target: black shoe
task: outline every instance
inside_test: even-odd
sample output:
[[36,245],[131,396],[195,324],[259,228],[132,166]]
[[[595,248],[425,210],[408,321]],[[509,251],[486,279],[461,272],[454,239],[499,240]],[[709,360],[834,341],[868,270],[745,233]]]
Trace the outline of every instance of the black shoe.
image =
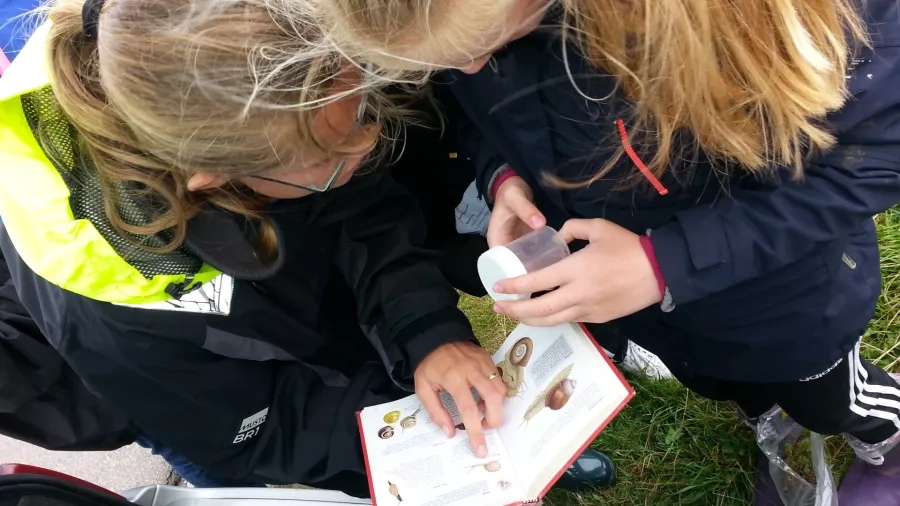
[[574,492],[580,492],[598,488],[607,488],[613,486],[616,482],[616,476],[615,465],[607,455],[592,449],[588,449],[578,457],[574,463],[569,467],[553,488]]

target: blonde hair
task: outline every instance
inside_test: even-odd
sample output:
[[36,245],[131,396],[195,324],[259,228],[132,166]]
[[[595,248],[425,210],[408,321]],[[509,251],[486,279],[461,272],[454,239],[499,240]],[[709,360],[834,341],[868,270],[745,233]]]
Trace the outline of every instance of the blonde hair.
[[337,51],[343,52],[348,59],[354,59],[361,68],[364,62],[377,64],[368,69],[368,73],[382,83],[422,85],[427,83],[431,71],[464,64],[495,48],[505,34],[496,27],[506,28],[505,24],[499,23],[517,0],[470,1],[466,3],[465,9],[458,9],[455,2],[444,0],[268,0],[269,7],[281,17],[290,18],[310,14],[317,17],[319,26],[329,26],[329,40]]
[[869,39],[852,0],[639,0],[631,2],[616,0],[566,0],[566,6],[586,55],[594,63],[612,73],[636,105],[631,130],[649,132],[650,149],[656,151],[646,164],[658,176],[670,165],[678,130],[687,129],[705,152],[721,162],[738,164],[746,172],[766,174],[780,165],[792,166],[796,175],[801,177],[807,153],[830,148],[836,140],[824,120],[828,113],[840,109],[848,98],[847,75],[854,46]]
[[[835,140],[824,120],[827,114],[842,107],[848,97],[846,77],[854,47],[869,41],[853,0],[563,0],[566,22],[562,28],[563,41],[573,32],[590,62],[612,75],[636,106],[630,128],[650,170],[660,176],[682,155],[677,141],[686,130],[700,148],[722,168],[736,164],[750,173],[769,174],[782,164],[793,167],[796,175],[801,177],[805,158],[811,151],[829,149]],[[471,34],[502,23],[509,1],[455,0],[317,0],[332,6],[327,10],[342,37],[370,47],[368,55],[403,55],[393,59],[377,56],[378,64],[406,71],[414,60],[421,70],[432,69],[455,58],[474,58],[489,42]],[[591,180],[605,175],[622,154],[621,150]],[[409,44],[417,47],[410,57]],[[607,97],[586,97],[599,101]]]
[[[342,58],[323,43],[323,33],[305,17],[285,20],[274,17],[262,0],[108,0],[101,12],[96,39],[82,33],[82,0],[58,0],[48,10],[53,23],[49,37],[50,78],[56,101],[72,126],[84,164],[95,169],[103,191],[106,214],[115,228],[126,237],[143,237],[163,232],[172,239],[162,248],[142,247],[157,252],[171,252],[183,243],[188,220],[206,203],[245,216],[258,225],[261,252],[271,254],[275,249],[273,229],[260,213],[268,200],[250,192],[225,188],[203,191],[189,191],[186,184],[191,176],[203,170],[232,179],[265,173],[299,160],[301,148],[315,147],[329,153],[355,153],[370,148],[378,134],[374,126],[337,145],[323,145],[312,125],[323,105],[356,92],[353,86],[339,93],[328,92],[339,77]],[[158,204],[146,224],[133,224],[119,210],[123,198],[136,196]]]

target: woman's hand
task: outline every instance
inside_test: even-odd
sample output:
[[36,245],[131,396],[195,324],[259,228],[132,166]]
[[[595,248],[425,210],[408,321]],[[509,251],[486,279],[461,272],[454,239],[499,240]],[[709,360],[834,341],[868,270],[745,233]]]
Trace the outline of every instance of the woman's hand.
[[522,177],[514,176],[503,182],[497,191],[488,228],[487,237],[489,246],[505,245],[532,230],[544,227],[546,223],[546,219],[534,204],[532,190]]
[[569,220],[559,232],[567,242],[578,239],[591,241],[588,246],[556,264],[527,275],[498,282],[494,290],[500,293],[525,294],[558,289],[536,298],[517,301],[500,301],[495,304],[495,310],[531,326],[551,326],[567,322],[585,322],[602,323],[629,315],[661,301],[660,289],[652,266],[641,245],[639,236],[607,220],[596,219],[592,220]]
[[[453,437],[456,429],[452,418],[443,405],[440,399],[440,392],[446,391],[453,397],[463,421],[472,448],[479,459],[488,455],[484,433],[484,427],[498,427],[502,422],[502,413],[505,388],[490,355],[485,351],[471,342],[454,342],[445,344],[437,348],[420,363],[414,374],[416,393],[434,423],[443,429],[447,437]],[[485,416],[482,424],[481,408],[475,401],[471,391],[474,387],[482,399]]]

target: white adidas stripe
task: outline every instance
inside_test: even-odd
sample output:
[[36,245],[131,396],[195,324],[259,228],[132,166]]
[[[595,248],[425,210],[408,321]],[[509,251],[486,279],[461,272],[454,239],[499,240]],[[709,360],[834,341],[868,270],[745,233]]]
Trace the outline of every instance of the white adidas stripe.
[[857,372],[857,383],[861,375],[862,379],[862,384],[858,399],[869,404],[886,406],[896,408],[900,413],[900,402],[889,399],[881,398],[874,399],[864,395],[862,392],[876,393],[888,395],[892,395],[900,399],[900,389],[893,387],[878,385],[871,385],[867,383],[868,377],[868,372],[862,365],[859,352],[860,350],[858,343],[854,351],[855,365]]
[[[900,402],[887,399],[870,397],[863,394],[869,386],[866,381],[868,374],[862,365],[859,358],[860,346],[858,342],[848,358],[850,366],[850,410],[862,417],[875,417],[891,421],[900,431]],[[861,405],[861,402],[878,407],[884,407],[896,409],[898,413],[876,409]],[[891,395],[897,395],[900,399],[900,390],[889,387],[883,387],[889,390]]]
[[855,349],[855,361],[857,369],[863,378],[864,381],[865,391],[873,393],[878,393],[888,395],[892,395],[900,399],[900,388],[878,385],[871,385],[867,383],[868,377],[869,375],[867,370],[862,365],[860,361],[860,346],[858,343]]

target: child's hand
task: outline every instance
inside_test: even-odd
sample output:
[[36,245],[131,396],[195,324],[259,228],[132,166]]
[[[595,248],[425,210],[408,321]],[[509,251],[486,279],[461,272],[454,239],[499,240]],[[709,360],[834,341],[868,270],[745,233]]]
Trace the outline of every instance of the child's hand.
[[603,323],[629,315],[661,301],[660,287],[652,266],[640,243],[640,236],[607,220],[596,219],[592,220],[568,220],[559,233],[568,242],[577,239],[589,240],[590,244],[582,250],[551,266],[523,276],[498,282],[494,290],[500,293],[525,294],[554,290],[537,298],[517,301],[500,301],[495,304],[495,310],[532,326],[551,326],[567,322],[584,322]]
[[488,242],[491,247],[505,245],[534,229],[539,229],[545,226],[546,219],[533,203],[533,194],[531,189],[521,177],[514,176],[503,182],[497,191],[489,225],[487,235]]

